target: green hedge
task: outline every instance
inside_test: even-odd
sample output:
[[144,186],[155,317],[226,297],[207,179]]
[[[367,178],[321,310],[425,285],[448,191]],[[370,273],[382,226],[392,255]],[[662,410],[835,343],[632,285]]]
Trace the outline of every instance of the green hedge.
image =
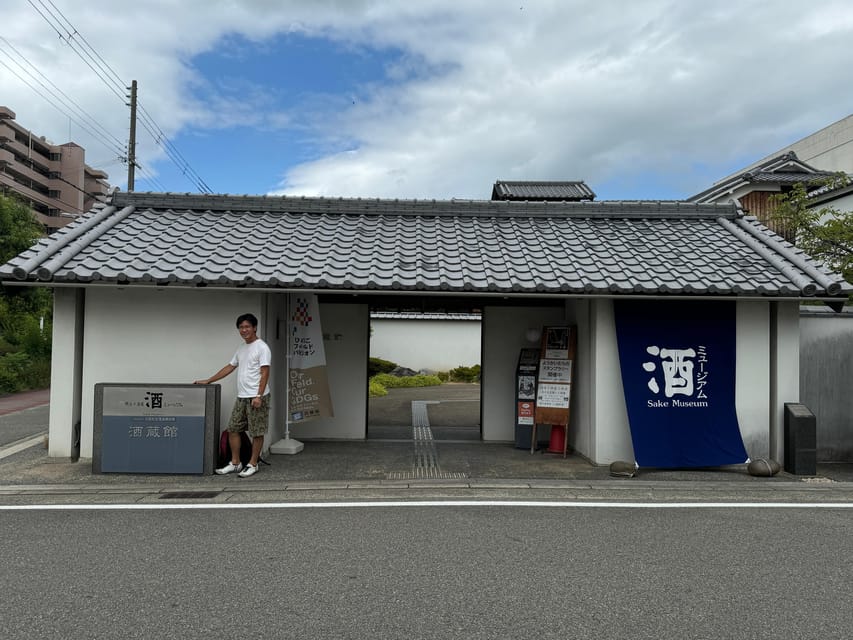
[[33,389],[42,389],[50,386],[50,356],[39,355],[34,356],[23,351],[19,351],[0,355],[0,393],[13,393]]
[[387,388],[417,387],[436,386],[443,384],[437,375],[393,376],[386,373],[373,376],[372,380]]
[[387,389],[379,383],[372,379],[369,382],[369,397],[379,397],[387,395],[388,393]]
[[[50,384],[51,335],[52,330],[50,308],[52,298],[49,291],[9,292],[0,288],[0,393],[13,393],[26,390],[48,388]],[[40,327],[39,318],[43,318],[44,328]]]
[[460,366],[453,369],[449,372],[450,381],[459,382],[476,383],[480,381],[481,369],[481,365],[477,364],[472,366]]
[[442,384],[441,379],[436,375],[395,376],[385,373],[381,373],[369,379],[369,397],[380,397],[388,394],[387,388],[407,388],[431,386],[438,386]]

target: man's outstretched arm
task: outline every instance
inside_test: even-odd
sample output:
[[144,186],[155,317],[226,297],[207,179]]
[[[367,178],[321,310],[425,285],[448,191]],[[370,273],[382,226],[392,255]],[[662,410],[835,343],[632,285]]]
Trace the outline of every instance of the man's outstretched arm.
[[206,379],[197,380],[192,384],[210,384],[225,377],[235,370],[237,367],[229,363],[223,367],[216,373],[212,376]]

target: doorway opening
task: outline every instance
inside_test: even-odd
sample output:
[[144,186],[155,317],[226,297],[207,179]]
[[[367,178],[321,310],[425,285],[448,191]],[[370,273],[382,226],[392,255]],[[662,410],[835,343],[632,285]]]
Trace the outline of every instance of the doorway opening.
[[422,439],[437,441],[481,441],[481,409],[480,364],[482,360],[481,310],[473,308],[430,310],[404,310],[384,306],[370,309],[369,384],[368,397],[367,438],[373,440],[408,441]]

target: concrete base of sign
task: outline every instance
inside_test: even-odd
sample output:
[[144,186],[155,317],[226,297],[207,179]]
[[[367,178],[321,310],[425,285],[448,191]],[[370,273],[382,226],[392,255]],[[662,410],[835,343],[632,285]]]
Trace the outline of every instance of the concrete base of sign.
[[272,454],[294,454],[298,453],[304,449],[304,443],[286,436],[275,443],[271,445],[269,449]]

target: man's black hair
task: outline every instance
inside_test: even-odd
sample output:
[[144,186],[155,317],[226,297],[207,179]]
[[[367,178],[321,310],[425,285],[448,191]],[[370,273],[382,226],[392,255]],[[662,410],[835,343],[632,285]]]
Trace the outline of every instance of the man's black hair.
[[236,321],[236,325],[239,329],[240,324],[244,321],[248,321],[252,326],[252,327],[257,328],[258,324],[258,320],[254,315],[250,313],[246,313],[239,316]]

